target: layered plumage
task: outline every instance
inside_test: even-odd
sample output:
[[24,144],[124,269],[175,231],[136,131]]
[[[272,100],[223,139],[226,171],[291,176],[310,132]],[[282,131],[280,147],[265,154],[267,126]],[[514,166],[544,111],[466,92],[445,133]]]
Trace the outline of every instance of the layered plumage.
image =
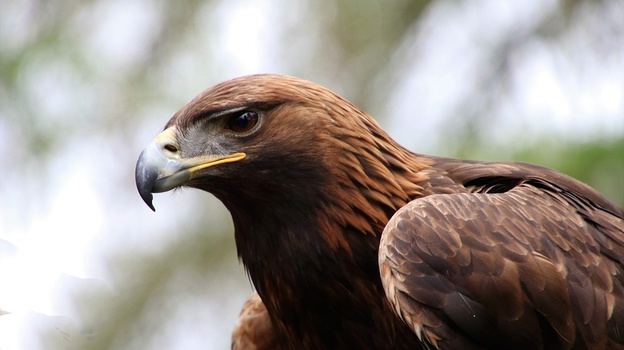
[[624,226],[623,211],[588,186],[548,169],[524,163],[497,163],[466,161],[415,154],[398,145],[368,115],[327,89],[301,79],[275,75],[256,75],[231,80],[206,90],[175,114],[162,134],[143,152],[137,164],[137,187],[150,207],[152,194],[185,185],[211,192],[224,203],[232,214],[238,253],[258,292],[247,302],[233,336],[233,348],[330,349],[498,348],[519,349],[617,348],[624,345]]

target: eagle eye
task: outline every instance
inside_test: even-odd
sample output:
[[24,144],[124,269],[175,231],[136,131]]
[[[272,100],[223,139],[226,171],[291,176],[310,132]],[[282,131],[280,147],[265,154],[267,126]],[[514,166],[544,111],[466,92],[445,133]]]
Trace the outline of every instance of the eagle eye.
[[232,115],[227,121],[225,127],[237,133],[246,132],[252,129],[258,122],[258,113],[254,111],[248,111],[248,110]]

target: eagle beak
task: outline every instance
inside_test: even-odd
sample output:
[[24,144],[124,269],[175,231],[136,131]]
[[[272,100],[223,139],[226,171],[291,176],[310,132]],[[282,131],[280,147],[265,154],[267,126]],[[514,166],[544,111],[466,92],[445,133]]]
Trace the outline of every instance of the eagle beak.
[[194,177],[199,170],[215,165],[238,161],[246,157],[246,153],[237,153],[225,156],[219,155],[205,155],[189,158],[182,158],[180,148],[176,139],[176,130],[175,126],[165,130],[154,139],[141,153],[136,164],[135,175],[136,186],[143,201],[155,212],[155,208],[152,203],[153,199],[152,193],[166,192],[183,184]]

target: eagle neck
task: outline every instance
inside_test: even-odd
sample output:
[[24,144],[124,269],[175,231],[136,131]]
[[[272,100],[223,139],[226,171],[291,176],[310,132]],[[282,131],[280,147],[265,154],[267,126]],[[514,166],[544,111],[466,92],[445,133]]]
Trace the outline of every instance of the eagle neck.
[[[261,200],[247,198],[240,192],[234,201],[223,198],[233,216],[238,253],[267,309],[277,332],[289,339],[311,339],[321,334],[328,339],[318,343],[321,348],[339,341],[333,334],[341,329],[342,324],[359,324],[370,332],[380,331],[379,345],[391,343],[399,322],[388,308],[379,275],[377,255],[382,231],[390,217],[397,209],[420,194],[418,170],[394,167],[392,157],[371,163],[371,159],[362,158],[357,160],[363,168],[360,172],[352,172],[352,165],[338,165],[329,171],[334,182],[325,182],[320,186],[309,186],[299,195],[293,196],[278,188],[265,192]],[[386,189],[375,185],[382,175],[392,184]],[[341,300],[340,306],[328,304],[327,300]],[[359,343],[349,343],[349,347],[361,347]],[[383,326],[378,323],[380,319],[385,319]],[[366,339],[367,335],[362,333],[361,338]],[[310,335],[313,329],[315,336]]]

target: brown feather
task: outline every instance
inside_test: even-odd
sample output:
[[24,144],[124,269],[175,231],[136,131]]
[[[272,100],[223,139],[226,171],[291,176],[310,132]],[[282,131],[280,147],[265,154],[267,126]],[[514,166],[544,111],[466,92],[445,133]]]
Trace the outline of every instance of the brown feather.
[[232,350],[269,350],[277,348],[276,337],[272,327],[269,315],[259,295],[254,292],[247,300],[244,304],[237,321],[232,334]]

